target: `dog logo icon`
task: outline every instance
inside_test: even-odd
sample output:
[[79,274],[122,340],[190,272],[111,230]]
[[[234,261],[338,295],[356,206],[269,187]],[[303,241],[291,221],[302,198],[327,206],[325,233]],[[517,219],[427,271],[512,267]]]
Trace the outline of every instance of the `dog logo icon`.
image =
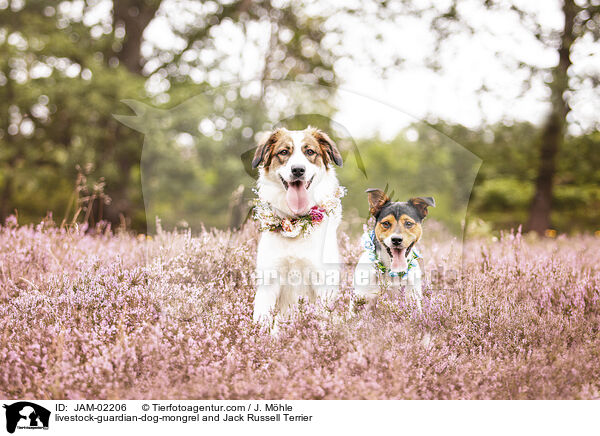
[[43,407],[31,402],[22,401],[7,405],[2,405],[6,410],[6,428],[9,433],[14,433],[17,428],[22,429],[48,429],[50,416],[51,412]]

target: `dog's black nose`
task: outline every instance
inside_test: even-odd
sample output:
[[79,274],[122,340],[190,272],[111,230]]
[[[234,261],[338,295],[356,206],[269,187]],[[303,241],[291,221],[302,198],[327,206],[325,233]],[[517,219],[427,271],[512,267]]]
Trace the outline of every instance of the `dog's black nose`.
[[298,177],[298,178],[303,176],[305,172],[305,167],[303,166],[292,166],[291,171],[293,175],[293,176]]
[[392,236],[391,241],[394,246],[398,246],[401,245],[403,239],[401,238],[403,237],[393,237]]

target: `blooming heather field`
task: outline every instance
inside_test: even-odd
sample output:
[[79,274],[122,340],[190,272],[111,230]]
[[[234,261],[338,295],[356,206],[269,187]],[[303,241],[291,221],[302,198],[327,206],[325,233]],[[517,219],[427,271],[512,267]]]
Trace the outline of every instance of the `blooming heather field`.
[[[350,294],[347,282],[333,315],[324,320],[314,307],[303,305],[289,324],[284,324],[277,339],[258,329],[251,321],[253,290],[251,277],[257,236],[254,226],[237,233],[207,232],[193,238],[186,234],[163,233],[153,239],[107,234],[93,236],[40,225],[36,227],[18,227],[12,219],[0,231],[0,396],[11,398],[60,398],[345,399],[405,398],[450,399],[600,398],[600,239],[588,236],[537,241],[510,235],[497,240],[475,241],[466,244],[462,282],[439,277],[429,282],[422,316],[414,313],[395,296],[384,297],[376,309],[345,320]],[[437,264],[456,269],[451,243],[430,240],[423,248],[430,270]],[[342,251],[348,270],[359,255],[358,242],[342,237]],[[423,341],[424,332],[430,332],[431,342]]]

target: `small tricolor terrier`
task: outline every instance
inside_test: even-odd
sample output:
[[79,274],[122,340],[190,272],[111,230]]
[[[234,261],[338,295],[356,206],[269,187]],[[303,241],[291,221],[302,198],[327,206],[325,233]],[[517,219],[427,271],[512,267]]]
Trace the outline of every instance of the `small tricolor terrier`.
[[364,250],[355,269],[353,282],[355,297],[372,304],[385,286],[393,289],[404,288],[406,298],[415,302],[420,311],[422,295],[422,258],[415,247],[422,235],[422,223],[428,213],[428,207],[435,207],[435,200],[431,197],[414,197],[405,202],[392,202],[386,193],[379,189],[367,189],[368,199],[371,215],[375,218],[376,224],[373,230],[367,230],[361,240]]

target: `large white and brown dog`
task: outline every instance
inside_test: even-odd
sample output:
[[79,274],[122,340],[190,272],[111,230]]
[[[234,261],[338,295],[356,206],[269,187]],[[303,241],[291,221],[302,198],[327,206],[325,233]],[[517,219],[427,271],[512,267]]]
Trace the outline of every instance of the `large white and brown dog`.
[[337,296],[340,278],[337,229],[341,219],[341,201],[344,191],[339,185],[334,165],[342,166],[342,158],[336,144],[322,131],[311,127],[301,131],[291,131],[281,127],[267,135],[257,148],[252,164],[253,168],[260,167],[257,188],[258,199],[255,209],[255,217],[259,222],[261,235],[258,246],[256,269],[257,289],[255,298],[253,318],[257,322],[273,326],[273,313],[283,314],[301,298],[314,303],[319,297],[326,303],[330,302]]

